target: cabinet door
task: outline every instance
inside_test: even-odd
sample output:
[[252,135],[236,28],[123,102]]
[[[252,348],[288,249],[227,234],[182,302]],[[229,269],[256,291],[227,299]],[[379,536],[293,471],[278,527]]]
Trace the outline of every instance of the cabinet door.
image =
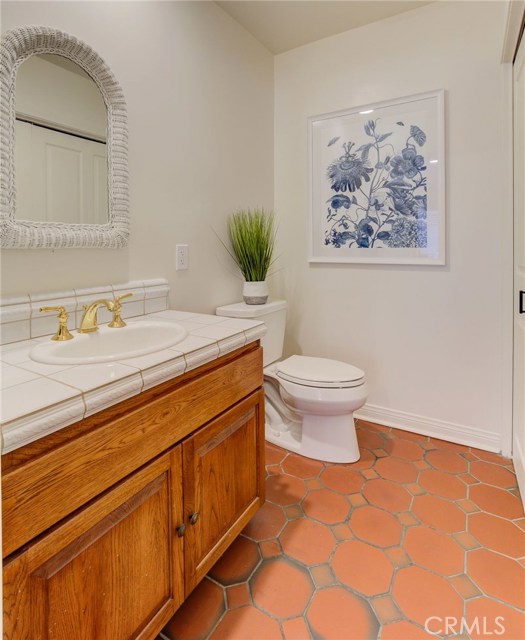
[[179,446],[136,472],[50,531],[4,565],[4,639],[114,640],[153,637],[183,601],[183,538],[179,538],[176,530],[182,521],[182,454]]
[[257,391],[213,421],[183,443],[184,512],[186,525],[185,556],[185,576],[186,596],[194,588],[264,502],[264,392]]

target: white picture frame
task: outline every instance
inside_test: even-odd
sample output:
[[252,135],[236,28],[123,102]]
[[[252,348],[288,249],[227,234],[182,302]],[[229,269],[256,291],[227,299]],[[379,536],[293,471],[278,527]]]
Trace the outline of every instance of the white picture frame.
[[444,89],[316,116],[308,119],[309,145],[310,243],[309,262],[332,263],[446,265],[445,236],[445,164]]

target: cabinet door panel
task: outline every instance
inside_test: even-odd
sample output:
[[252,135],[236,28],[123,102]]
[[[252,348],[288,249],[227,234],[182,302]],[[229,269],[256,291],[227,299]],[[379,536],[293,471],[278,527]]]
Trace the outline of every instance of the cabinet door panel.
[[75,640],[114,640],[134,638],[148,638],[158,631],[183,600],[183,539],[177,537],[176,528],[182,521],[181,450],[177,447],[121,483],[80,512],[63,523],[6,564],[4,570],[4,637],[13,640],[17,638]]
[[[185,512],[186,530],[185,563],[186,573],[185,577],[186,595],[194,588],[258,509],[264,501],[264,394],[259,390],[196,433],[183,444]],[[191,524],[191,515],[199,513],[196,523]]]

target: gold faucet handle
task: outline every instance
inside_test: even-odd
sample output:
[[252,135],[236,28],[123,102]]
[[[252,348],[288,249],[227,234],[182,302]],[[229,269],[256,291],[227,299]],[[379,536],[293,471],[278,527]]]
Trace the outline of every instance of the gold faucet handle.
[[59,312],[58,316],[59,326],[56,334],[52,336],[51,340],[59,341],[63,341],[73,339],[74,336],[69,332],[67,325],[69,314],[63,306],[51,307],[41,307],[40,310],[42,312],[50,312],[57,311]]
[[121,302],[122,300],[133,296],[133,293],[128,293],[121,296],[116,297],[114,301],[113,312],[113,317],[112,321],[108,325],[108,327],[113,328],[122,328],[126,326],[125,321],[121,317],[121,312],[122,306]]
[[121,296],[116,297],[114,302],[116,303],[114,304],[120,305],[122,300],[133,296],[134,294],[130,292]]

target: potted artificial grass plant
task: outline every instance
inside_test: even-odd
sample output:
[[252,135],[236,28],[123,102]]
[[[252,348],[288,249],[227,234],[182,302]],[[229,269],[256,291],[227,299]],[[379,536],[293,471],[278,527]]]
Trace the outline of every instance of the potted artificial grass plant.
[[266,279],[269,269],[273,262],[273,257],[275,241],[275,224],[273,212],[267,213],[262,209],[236,211],[228,217],[228,225],[231,247],[228,251],[237,264],[244,278],[243,297],[246,304],[265,304],[268,298],[268,290]]

